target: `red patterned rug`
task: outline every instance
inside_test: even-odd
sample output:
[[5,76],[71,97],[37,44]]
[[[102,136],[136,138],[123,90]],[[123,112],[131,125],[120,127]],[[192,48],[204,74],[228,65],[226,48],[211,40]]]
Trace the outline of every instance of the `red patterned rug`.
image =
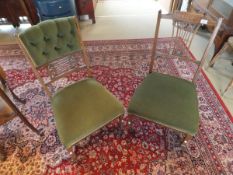
[[[23,112],[30,122],[39,129],[44,130],[45,137],[39,137],[28,128],[17,118],[0,127],[0,144],[4,145],[7,151],[7,160],[0,163],[0,174],[14,174],[21,175],[28,174],[32,175],[47,174],[59,175],[88,174],[94,175],[101,174],[109,175],[114,174],[156,174],[160,175],[169,174],[218,175],[233,174],[233,128],[229,113],[211,87],[204,74],[200,74],[197,83],[197,89],[199,102],[200,118],[200,128],[198,134],[184,146],[180,147],[180,135],[179,133],[156,124],[139,118],[135,116],[128,116],[124,118],[124,123],[125,127],[122,135],[118,135],[118,120],[113,121],[77,144],[77,148],[78,162],[74,164],[70,161],[69,155],[60,142],[55,128],[53,115],[50,104],[48,100],[24,58],[22,52],[17,45],[0,46],[0,64],[6,71],[8,80],[11,88],[13,88],[16,94],[27,101],[26,105],[15,102]],[[135,89],[141,82],[143,78],[148,72],[148,65],[152,43],[152,39],[138,39],[136,40],[92,41],[86,42],[89,55],[90,55],[95,77],[123,102],[126,108]],[[171,61],[159,59],[159,71],[188,79],[192,76],[195,70],[195,64],[175,60],[169,60]],[[86,73],[84,69],[74,74],[57,82],[54,86],[59,86],[81,79]],[[191,57],[189,52],[182,43],[177,43],[178,52]],[[168,46],[168,41],[173,38],[159,39],[159,47],[165,51]],[[133,135],[128,132],[127,125],[127,121],[132,121],[135,134]]]

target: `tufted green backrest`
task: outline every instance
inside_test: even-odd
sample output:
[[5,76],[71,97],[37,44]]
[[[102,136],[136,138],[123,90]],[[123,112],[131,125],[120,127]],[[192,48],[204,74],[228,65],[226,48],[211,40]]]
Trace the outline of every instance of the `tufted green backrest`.
[[81,50],[80,42],[77,36],[75,17],[66,17],[50,20],[44,21],[38,24],[31,27],[23,32],[19,34],[19,37],[28,51],[32,58],[36,67],[38,67],[55,60],[59,58],[64,55],[68,54],[72,52]]

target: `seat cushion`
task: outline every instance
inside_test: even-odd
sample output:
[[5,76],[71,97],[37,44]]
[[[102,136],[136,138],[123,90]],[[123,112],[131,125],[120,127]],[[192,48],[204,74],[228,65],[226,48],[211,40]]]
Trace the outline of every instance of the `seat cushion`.
[[108,90],[94,79],[85,79],[69,86],[59,91],[53,96],[52,101],[52,107],[54,112],[56,125],[60,139],[64,145],[68,148],[77,142],[89,135],[93,132],[106,124],[111,121],[118,116],[124,113],[124,109],[122,104],[118,101],[116,97],[111,94]]
[[146,77],[142,83],[136,90],[131,100],[128,108],[128,112],[135,114],[144,118],[155,122],[169,127],[183,132],[191,135],[195,135],[198,129],[199,117],[198,107],[198,103],[196,89],[194,84],[186,80],[158,73],[151,73]]

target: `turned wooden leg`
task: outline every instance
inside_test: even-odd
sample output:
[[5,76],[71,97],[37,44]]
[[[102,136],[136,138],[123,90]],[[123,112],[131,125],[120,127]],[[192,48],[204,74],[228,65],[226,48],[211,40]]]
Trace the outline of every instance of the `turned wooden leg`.
[[133,125],[132,121],[128,121],[127,123],[128,127],[128,131],[131,136],[135,136],[136,132],[134,128],[133,129]]
[[227,42],[226,42],[223,47],[211,60],[209,64],[210,67],[214,67],[212,66],[214,65],[216,61],[223,52],[228,49],[229,45]]
[[124,122],[123,124],[124,120],[124,116],[126,115],[123,114],[119,116],[119,119],[118,126],[117,130],[114,131],[117,136],[120,137],[124,134]]
[[225,92],[232,86],[233,86],[233,77],[232,79],[227,86],[223,93],[223,96]]
[[71,147],[67,149],[71,157],[71,161],[74,163],[77,162],[77,155],[75,153],[75,145],[71,146]]
[[190,134],[185,134],[185,136],[183,142],[185,144],[190,140],[191,140],[193,136],[189,135]]

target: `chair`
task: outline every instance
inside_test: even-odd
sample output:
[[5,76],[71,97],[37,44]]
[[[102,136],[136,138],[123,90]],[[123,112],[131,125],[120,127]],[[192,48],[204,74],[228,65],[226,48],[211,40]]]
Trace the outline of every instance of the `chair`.
[[[0,125],[2,125],[11,120],[17,116],[33,131],[39,135],[41,135],[39,131],[30,123],[29,122],[19,110],[11,100],[6,93],[7,93],[7,90],[9,90],[11,93],[13,97],[22,102],[22,100],[17,97],[12,90],[8,89],[6,84],[6,79],[5,73],[1,67],[0,65],[0,79],[1,83],[0,92]],[[3,146],[0,145],[0,160],[2,161],[6,159],[6,154]]]
[[[164,74],[157,72],[152,72],[154,63],[157,57],[165,58],[175,58],[180,59],[183,61],[191,61],[196,62],[186,57],[183,57],[177,53],[175,47],[178,42],[183,41],[189,45],[201,24],[200,23],[202,16],[185,12],[176,12],[172,14],[162,14],[159,10],[153,44],[152,53],[149,70],[149,74],[137,88],[128,106],[128,112],[165,126],[179,131],[185,134],[185,142],[197,133],[199,121],[198,102],[195,82],[206,57],[221,24],[222,19],[219,20],[212,34],[192,81],[190,81],[170,75]],[[173,32],[175,43],[171,43],[170,50],[165,53],[161,52],[157,46],[160,23],[162,19],[168,19],[173,21],[174,27]],[[208,24],[212,25],[217,23],[208,20]]]
[[[222,53],[229,49],[233,50],[233,36],[232,36],[230,37],[229,37],[227,42],[226,42],[222,48],[211,60],[209,64],[210,67],[213,67],[215,63],[219,57]],[[233,77],[223,92],[223,95],[233,84]],[[232,64],[233,66],[233,61]]]
[[[123,105],[103,86],[93,78],[91,73],[90,64],[84,45],[81,38],[78,20],[74,17],[67,17],[44,21],[34,26],[19,34],[19,39],[20,45],[24,51],[35,73],[43,88],[50,98],[55,120],[56,126],[60,140],[67,149],[74,159],[75,143],[86,137],[112,120],[124,113]],[[84,69],[87,70],[88,77],[84,79],[60,89],[54,93],[49,88],[52,84],[52,83],[61,78],[67,76],[71,73],[80,69]],[[46,83],[38,72],[41,68],[47,70],[49,75],[50,80]]]
[[10,87],[8,87],[6,79],[6,75],[2,67],[0,65],[0,81],[3,89],[6,90],[10,91],[10,92],[14,98],[15,99],[20,102],[23,103],[27,102],[26,101],[22,99],[21,99],[14,93]]

